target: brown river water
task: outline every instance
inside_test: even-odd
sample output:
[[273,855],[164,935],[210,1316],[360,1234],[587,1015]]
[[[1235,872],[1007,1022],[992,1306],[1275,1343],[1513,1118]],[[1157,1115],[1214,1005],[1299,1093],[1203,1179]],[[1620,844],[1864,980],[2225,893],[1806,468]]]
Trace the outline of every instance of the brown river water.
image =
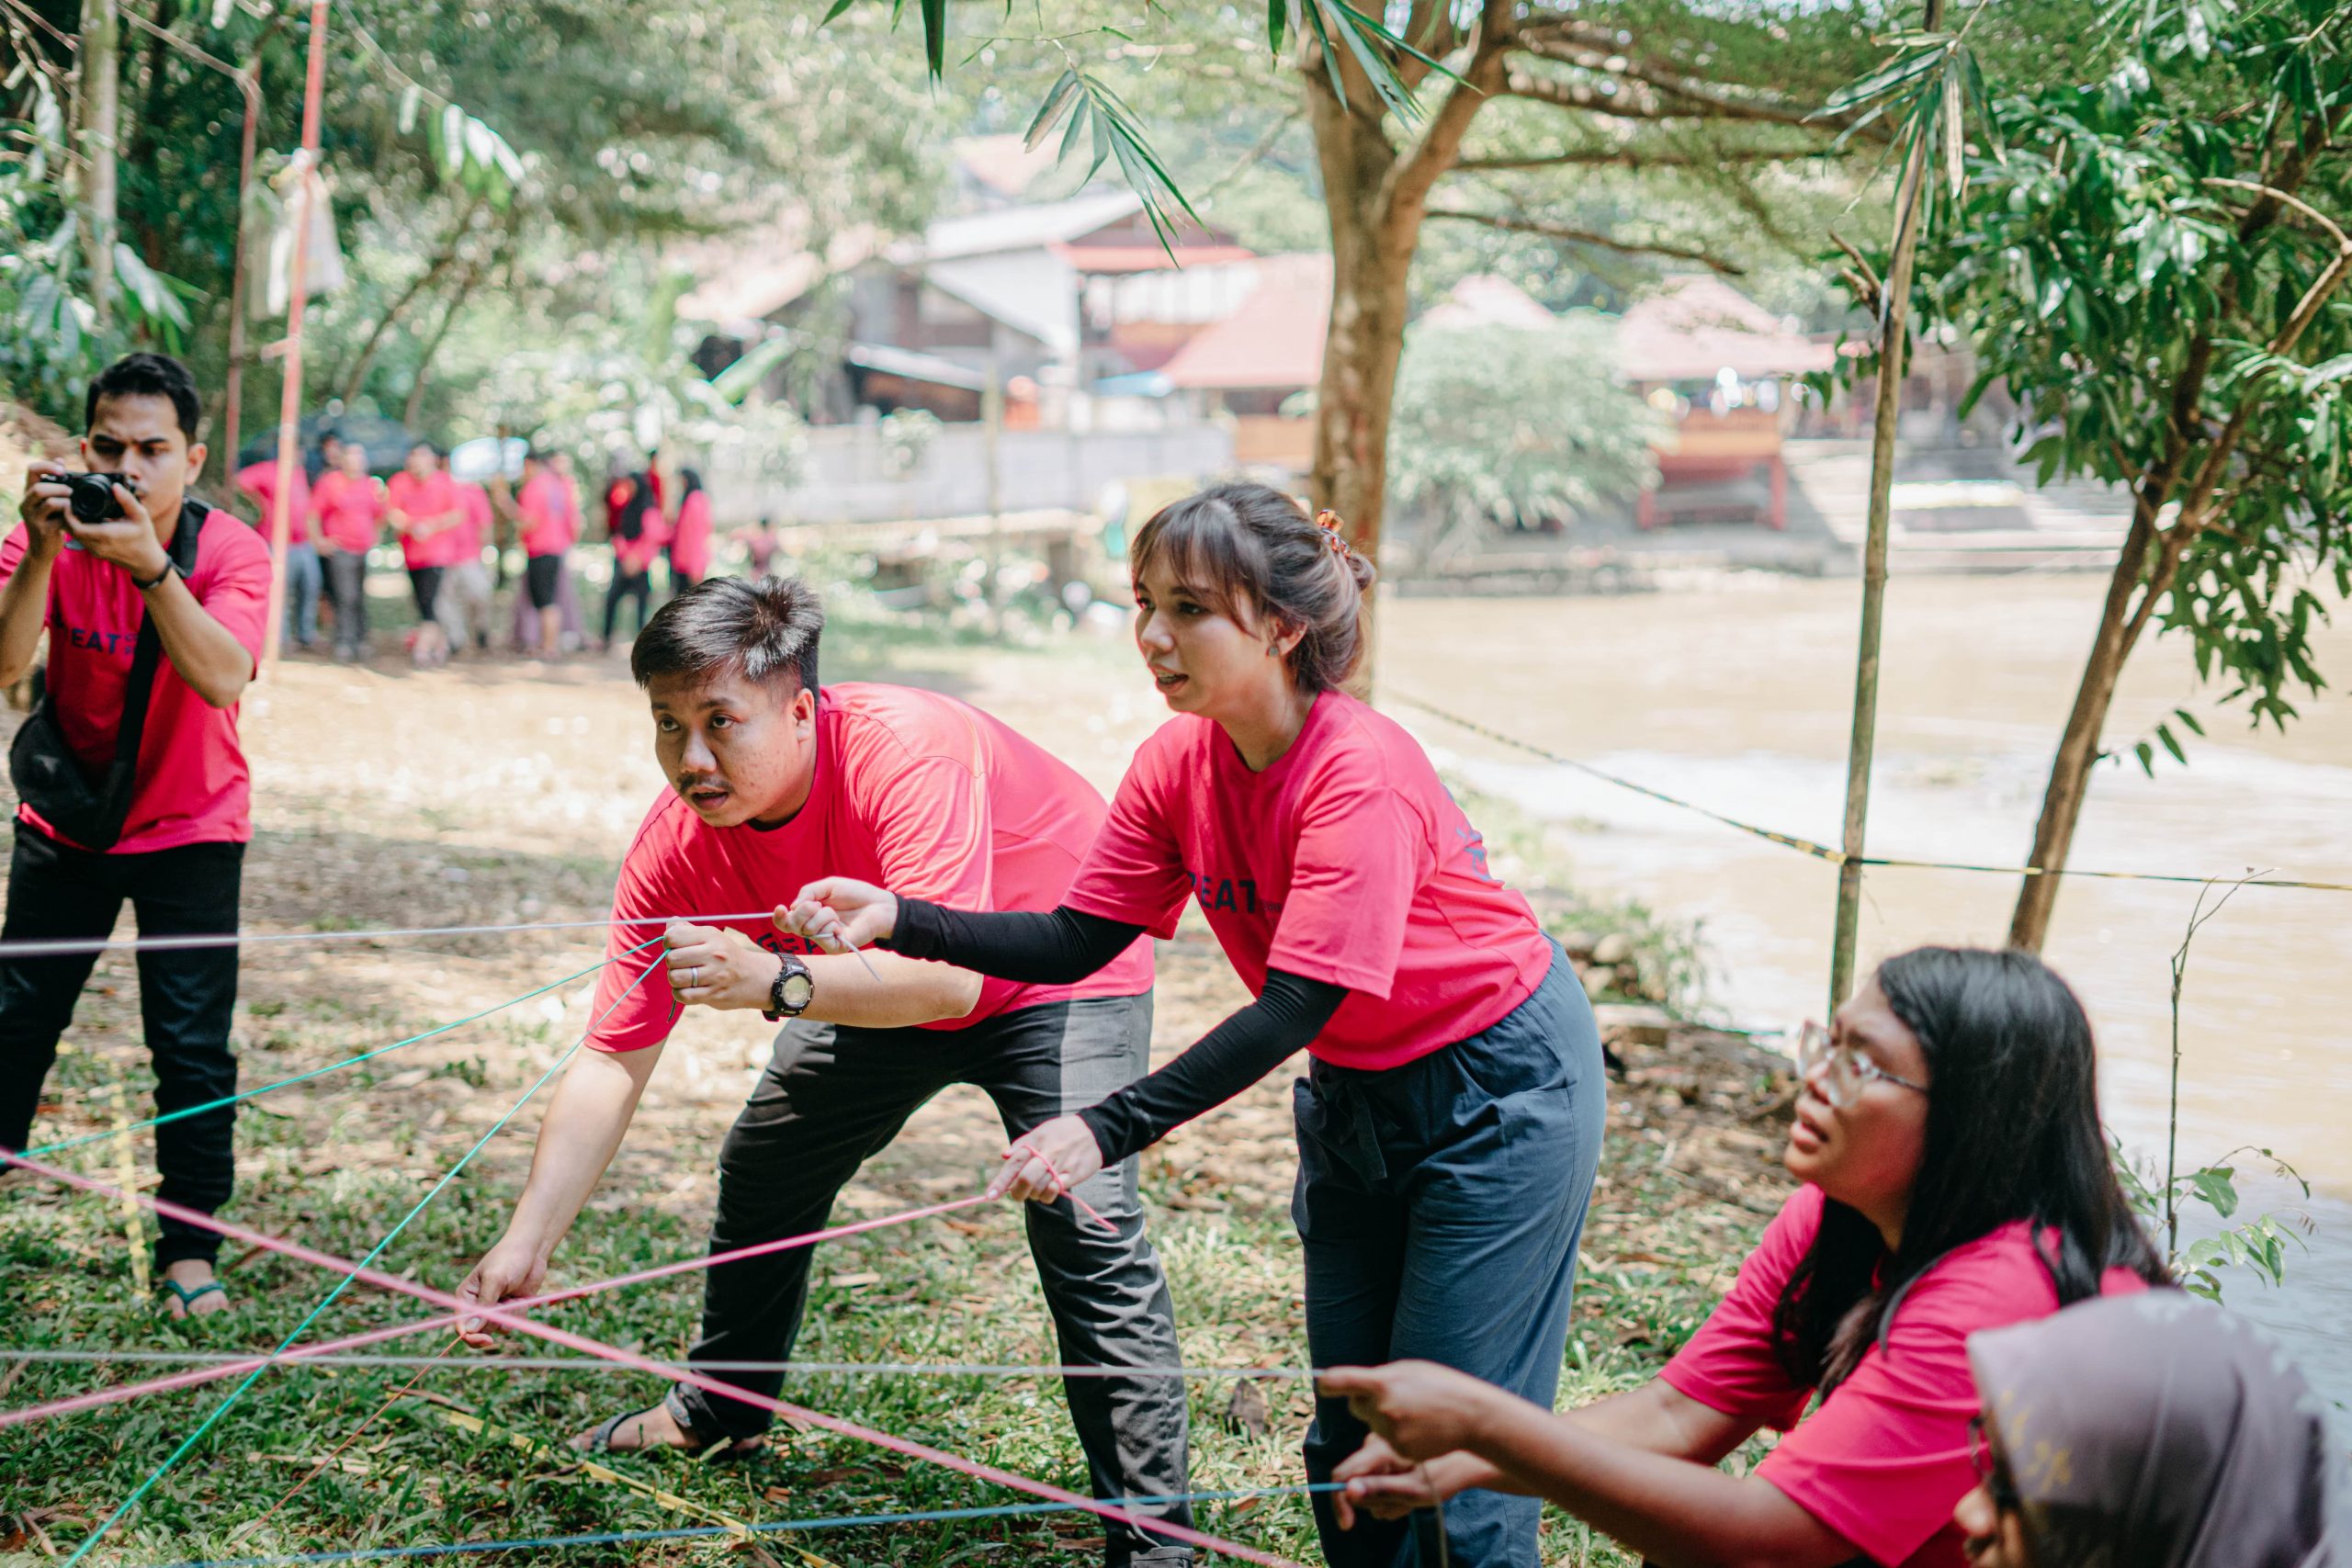
[[[1499,730],[1728,815],[1826,844],[1840,833],[1860,584],[1748,573],[1623,598],[1385,599],[1381,629],[1383,694],[1412,694]],[[2294,1206],[2315,1223],[2310,1253],[2290,1255],[2286,1292],[2233,1278],[2229,1303],[2282,1329],[2331,1397],[2352,1404],[2352,893],[2244,888],[2196,939],[2181,1010],[2181,1158],[2188,1168],[2249,1144],[2273,1149],[2315,1185],[2314,1201],[2277,1182],[2253,1185],[2249,1205]],[[2096,622],[2103,575],[1899,578],[1889,588],[1869,852],[1878,855],[2011,865],[2024,859],[2053,748]],[[2199,686],[2185,639],[2143,642],[2128,669],[2106,735],[2125,760],[2098,769],[2070,860],[2077,867],[2234,878],[2247,873],[2352,884],[2352,697],[2298,697],[2301,720],[2256,734],[2216,686]],[[1442,761],[1479,789],[1561,825],[1580,886],[1632,897],[1699,929],[1709,1011],[1743,1027],[1780,1030],[1823,1012],[1837,873],[1825,863],[1481,739],[1411,707],[1387,703]],[[2045,954],[2081,993],[2098,1033],[2105,1113],[2135,1156],[2162,1159],[2170,1045],[2169,968],[2199,890],[2192,885],[2073,880],[2064,890]],[[2002,941],[2018,883],[2013,876],[1879,868],[1864,881],[1860,963],[1924,942],[1993,943]],[[2184,735],[2186,768],[2161,753],[2152,780],[2128,751],[2177,705],[2199,716],[2210,738]],[[2316,637],[2320,672],[2352,684],[2352,606]]]

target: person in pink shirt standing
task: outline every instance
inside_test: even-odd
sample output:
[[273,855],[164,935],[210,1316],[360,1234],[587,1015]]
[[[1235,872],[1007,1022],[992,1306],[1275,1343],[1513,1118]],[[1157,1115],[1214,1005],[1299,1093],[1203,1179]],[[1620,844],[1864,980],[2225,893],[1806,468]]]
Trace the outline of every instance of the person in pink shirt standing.
[[369,472],[366,447],[347,440],[334,446],[332,466],[312,487],[313,506],[319,520],[318,547],[322,556],[334,617],[335,656],[344,660],[366,658],[369,648],[365,581],[368,553],[376,545],[388,508],[383,486]]
[[563,647],[560,588],[568,551],[577,540],[579,523],[576,502],[569,485],[542,450],[533,449],[525,458],[523,485],[516,505],[520,517],[520,543],[526,556],[525,592],[538,620],[537,649],[544,658],[560,658]]
[[[1979,1482],[1971,1429],[1982,1408],[1969,1358],[1972,1336],[2167,1282],[2166,1270],[2116,1180],[2098,1113],[2092,1030],[2073,991],[2038,958],[2024,952],[1922,948],[1891,958],[1838,1010],[1830,1030],[1808,1025],[1800,1048],[1801,1089],[1783,1163],[1804,1185],[1786,1201],[1707,1322],[1651,1383],[1563,1416],[1428,1362],[1331,1370],[1322,1386],[1350,1398],[1378,1434],[1338,1472],[1350,1513],[1383,1515],[1497,1489],[1546,1497],[1656,1562],[1826,1568],[1862,1561],[1893,1568],[1962,1568],[1967,1545],[1954,1509]],[[1766,1427],[1788,1434],[1747,1476],[1727,1475],[1717,1463]]]
[[[669,1038],[693,1008],[756,1010],[783,1024],[773,1060],[718,1151],[719,1192],[710,1247],[721,1252],[821,1227],[840,1190],[927,1100],[956,1082],[987,1091],[1010,1133],[1029,1129],[1133,1080],[1148,1063],[1152,952],[1132,937],[1092,975],[1068,984],[1018,984],[888,953],[827,956],[761,919],[699,925],[696,916],[763,909],[825,864],[842,865],[949,898],[1042,909],[1059,899],[1104,818],[1102,798],[1075,772],[993,718],[947,696],[908,687],[818,682],[820,596],[800,580],[717,578],[667,604],[634,642],[631,671],[650,700],[656,755],[672,785],[651,807],[623,862],[590,1049],[568,1070],[542,1126],[529,1179],[505,1231],[458,1292],[485,1306],[531,1292],[615,1153]],[[1159,1370],[1160,1376],[1074,1375],[1064,1385],[1098,1496],[1170,1497],[1188,1491],[1185,1400],[1170,1292],[1146,1232],[1132,1159],[1091,1176],[1077,1190],[1102,1224],[1066,1199],[1028,1211],[1028,1238],[1066,1364]],[[707,1272],[702,1335],[688,1354],[723,1382],[773,1396],[782,1376],[729,1366],[788,1358],[806,1303],[811,1252],[802,1247],[723,1265]],[[700,1390],[678,1389],[659,1405],[615,1415],[574,1443],[598,1449],[750,1447],[773,1419],[766,1410]],[[1191,1562],[1190,1550],[1110,1521],[1103,1558],[1113,1568]],[[1137,1514],[1190,1523],[1179,1502],[1134,1505]]]
[[438,454],[429,443],[419,442],[409,450],[403,471],[393,476],[387,487],[388,516],[400,536],[415,598],[419,622],[412,659],[420,669],[446,663],[450,648],[437,618],[438,600],[446,570],[457,558],[463,541],[464,510],[454,481],[438,465]]
[[[305,466],[299,460],[293,464],[288,512],[283,638],[306,652],[313,649],[318,637],[318,604],[322,585],[321,560],[311,538],[315,506]],[[235,473],[236,487],[254,499],[257,512],[256,528],[266,545],[272,538],[277,464],[274,457],[246,466]]]
[[714,530],[710,498],[697,469],[684,468],[677,471],[678,495],[668,548],[673,594],[690,589],[709,574],[712,558]]
[[[128,898],[142,936],[227,936],[220,945],[141,951],[137,961],[141,1021],[157,1078],[156,1111],[178,1116],[154,1128],[163,1200],[215,1213],[232,1193],[236,1060],[229,1042],[237,989],[239,905],[244,845],[252,837],[249,770],[237,735],[237,709],[263,649],[271,581],[270,552],[251,526],[186,495],[205,460],[196,383],[185,365],[161,355],[134,354],[107,367],[88,387],[82,456],[88,469],[121,475],[129,483],[70,490],[61,464],[32,463],[18,526],[0,547],[0,683],[16,682],[30,666],[44,626],[50,635],[45,694],[11,745],[10,773],[19,798],[0,942],[105,939]],[[28,1150],[44,1081],[97,954],[85,952],[0,960],[0,1153]],[[165,1217],[154,1257],[173,1316],[211,1314],[229,1304],[215,1274],[216,1235]]]
[[[484,651],[489,648],[493,595],[490,574],[482,558],[485,547],[493,542],[496,514],[488,490],[479,483],[453,479],[458,498],[463,522],[456,531],[438,600],[438,620],[453,649],[463,650],[469,644]],[[449,473],[447,454],[439,455],[443,473]]]
[[[1008,1149],[991,1191],[1042,1201],[1142,1149],[1307,1051],[1293,1099],[1300,1159],[1293,1212],[1305,1249],[1306,1339],[1315,1366],[1427,1356],[1548,1405],[1562,1368],[1577,1247],[1604,1134],[1603,1055],[1586,992],[1524,898],[1492,875],[1482,840],[1409,734],[1340,688],[1360,660],[1369,564],[1278,491],[1226,483],[1163,508],[1136,536],[1130,552],[1139,651],[1173,716],[1142,746],[1069,890],[1051,911],[985,913],[991,901],[830,877],[804,888],[778,923],[804,936],[870,944],[1028,983],[1069,983],[1091,974],[1143,931],[1171,938],[1184,906],[1196,905],[1255,1000],[1151,1076],[1023,1134]],[[1431,1520],[1341,1531],[1323,1493],[1315,1497],[1321,1548],[1335,1568],[1537,1563],[1539,1504],[1484,1492],[1447,1508],[1442,1541]],[[1307,1480],[1319,1483],[1359,1446],[1365,1430],[1344,1399],[1321,1398],[1305,1443]]]

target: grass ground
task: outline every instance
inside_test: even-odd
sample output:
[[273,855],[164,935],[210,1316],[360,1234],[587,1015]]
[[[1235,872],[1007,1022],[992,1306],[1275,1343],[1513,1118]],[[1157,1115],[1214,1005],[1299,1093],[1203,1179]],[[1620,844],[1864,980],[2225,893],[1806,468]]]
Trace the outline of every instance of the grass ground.
[[[249,931],[595,919],[625,839],[656,790],[639,701],[616,665],[482,663],[420,676],[386,664],[372,671],[290,663],[249,711],[260,829],[247,865]],[[734,1467],[633,1455],[612,1464],[637,1490],[539,1446],[653,1393],[635,1374],[508,1370],[461,1351],[366,1430],[290,1502],[278,1501],[413,1375],[413,1370],[308,1368],[266,1374],[107,1539],[94,1562],[148,1564],[292,1552],[972,1506],[1020,1498],[814,1430],[784,1433],[771,1455]],[[1622,1041],[1603,1183],[1591,1219],[1562,1401],[1574,1404],[1647,1377],[1708,1310],[1781,1192],[1770,1162],[1781,1087],[1768,1063],[1728,1038],[1684,1030],[1663,1043]],[[350,1258],[365,1253],[577,1037],[588,1020],[584,981],[475,1025],[254,1102],[241,1115],[237,1220]],[[1147,1156],[1145,1188],[1191,1364],[1250,1369],[1305,1362],[1297,1250],[1283,1208],[1294,1163],[1283,1073]],[[593,944],[560,934],[248,949],[237,1034],[248,1086],[318,1066],[473,1011],[595,961]],[[826,1361],[1050,1362],[1053,1341],[1013,1215],[992,1208],[856,1237],[822,1250],[801,1357]],[[222,1257],[239,1309],[204,1323],[172,1325],[133,1290],[133,1246],[119,1209],[16,1179],[0,1192],[0,1348],[208,1351],[275,1346],[334,1283],[271,1255]],[[551,1284],[586,1281],[700,1251],[718,1137],[764,1055],[768,1032],[754,1015],[703,1015],[676,1036],[629,1142],[557,1260]],[[828,679],[871,675],[937,685],[986,705],[1107,785],[1157,716],[1117,645],[1072,637],[1024,653],[933,636],[843,606],[827,645]],[[217,1404],[229,1382],[0,1432],[0,1563],[38,1562],[66,1554]],[[1035,1378],[808,1375],[786,1390],[802,1404],[1081,1490],[1085,1474],[1057,1387]],[[528,1561],[691,1562],[744,1551],[783,1564],[1090,1563],[1100,1526],[1076,1513],[724,1540],[520,1552]],[[1295,1484],[1308,1400],[1298,1383],[1217,1376],[1191,1382],[1196,1488],[1247,1489]],[[41,1135],[62,1138],[110,1126],[121,1085],[141,1108],[148,1089],[129,960],[107,959],[96,975],[44,1103]],[[875,1216],[972,1190],[1001,1141],[982,1097],[961,1089],[934,1101],[842,1196],[837,1218]],[[536,1100],[385,1252],[380,1267],[447,1287],[497,1232],[529,1157]],[[683,1353],[699,1309],[696,1275],[557,1308],[551,1322],[650,1355]],[[1204,931],[1162,945],[1156,1051],[1178,1050],[1243,997]],[[1306,1562],[1316,1558],[1306,1506],[1289,1497],[1202,1506],[1201,1527]],[[167,1369],[0,1360],[0,1405],[20,1407]],[[314,1339],[424,1315],[403,1299],[353,1290],[312,1325]],[[1551,1562],[1621,1561],[1555,1515],[1545,1536]],[[1541,841],[1499,834],[1498,867],[1524,885],[1543,882]],[[110,1180],[122,1150],[108,1137],[65,1157]],[[1564,920],[1601,918],[1554,888]],[[153,1170],[145,1136],[130,1140],[135,1168]]]

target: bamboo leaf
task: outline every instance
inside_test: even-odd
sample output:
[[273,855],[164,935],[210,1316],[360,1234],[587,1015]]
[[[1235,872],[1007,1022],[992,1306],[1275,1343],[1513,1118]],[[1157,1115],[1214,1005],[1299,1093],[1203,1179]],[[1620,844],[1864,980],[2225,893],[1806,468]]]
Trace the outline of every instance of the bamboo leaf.
[[929,73],[933,80],[939,80],[944,73],[947,15],[946,0],[919,0],[923,28],[926,61]]
[[1024,150],[1034,151],[1050,131],[1053,126],[1071,107],[1074,94],[1080,92],[1080,79],[1075,70],[1066,69],[1049,90],[1023,137]]

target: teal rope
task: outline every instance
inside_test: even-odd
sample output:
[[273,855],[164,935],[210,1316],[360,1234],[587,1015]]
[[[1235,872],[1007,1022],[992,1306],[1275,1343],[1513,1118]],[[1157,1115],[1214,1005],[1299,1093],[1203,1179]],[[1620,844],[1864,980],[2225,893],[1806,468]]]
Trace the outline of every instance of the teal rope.
[[[566,1050],[478,1140],[413,1208],[355,1267],[366,1269],[405,1230],[503,1126],[571,1059],[598,1024],[666,960],[657,956],[594,1021],[578,1041]],[[62,1567],[73,1568],[190,1451],[269,1368],[266,1364],[252,1371],[140,1485],[74,1550]],[[290,1348],[356,1278],[356,1272],[346,1275],[318,1303],[271,1353],[274,1358]],[[629,951],[632,955],[663,939],[655,937]]]
[[29,1157],[41,1158],[96,1141],[150,1128],[228,1107],[351,1066],[462,1027],[594,974],[614,961],[610,957],[562,978],[458,1020],[368,1052],[248,1090],[115,1128],[111,1128],[21,1151]]

